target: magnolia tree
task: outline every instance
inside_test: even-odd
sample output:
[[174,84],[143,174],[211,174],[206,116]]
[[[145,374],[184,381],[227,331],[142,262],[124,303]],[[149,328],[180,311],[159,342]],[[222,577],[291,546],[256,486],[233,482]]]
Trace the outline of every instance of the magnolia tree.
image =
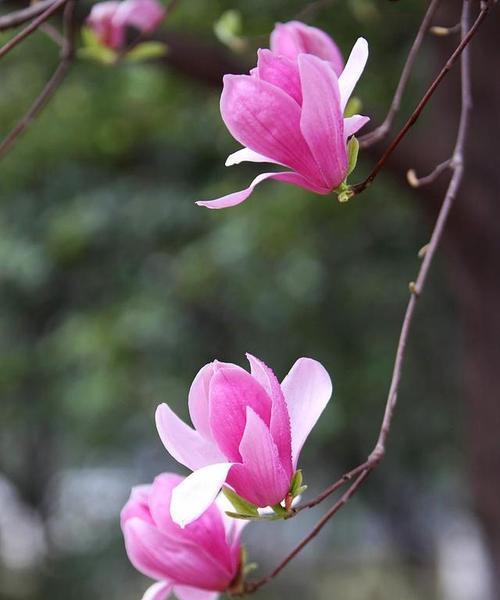
[[[164,600],[172,593],[180,600],[212,600],[224,592],[234,595],[251,594],[272,580],[355,494],[382,459],[397,400],[407,342],[415,310],[463,176],[464,154],[471,103],[471,78],[468,46],[495,2],[463,0],[459,27],[460,41],[399,132],[393,138],[364,181],[351,183],[359,151],[388,136],[426,30],[444,36],[453,30],[431,25],[440,0],[431,0],[406,61],[385,121],[360,138],[358,133],[371,119],[358,113],[359,101],[351,95],[368,62],[368,41],[359,37],[346,61],[335,42],[326,33],[297,20],[278,24],[270,34],[268,47],[258,49],[255,67],[247,74],[226,74],[220,104],[222,118],[232,136],[243,146],[228,157],[226,166],[248,161],[280,166],[257,176],[247,188],[216,199],[196,201],[199,206],[214,209],[231,208],[249,199],[258,184],[270,179],[300,187],[320,196],[334,195],[342,202],[349,201],[367,190],[420,115],[447,73],[460,62],[462,105],[455,145],[449,157],[420,179],[413,170],[406,175],[413,188],[429,184],[445,173],[449,174],[448,187],[428,244],[419,251],[422,261],[419,273],[409,285],[410,295],[400,333],[389,390],[378,438],[367,460],[346,472],[316,497],[308,499],[300,464],[300,452],[332,396],[332,379],[324,367],[313,358],[299,357],[281,383],[264,362],[248,353],[249,369],[216,360],[202,367],[194,379],[187,398],[192,427],[179,419],[166,403],[156,410],[156,424],[161,440],[170,456],[193,472],[185,478],[171,472],[158,475],[152,484],[134,487],[120,517],[129,561],[142,573],[155,581],[144,594],[144,600]],[[61,60],[55,73],[28,112],[0,144],[0,155],[8,151],[55,93],[75,59],[92,60],[118,67],[121,62],[151,60],[162,56],[167,50],[164,44],[150,38],[178,2],[163,6],[155,0],[130,0],[96,3],[82,21],[75,11],[76,0],[42,0],[29,7],[0,17],[0,31],[25,26],[0,49],[1,58],[36,30],[42,30],[61,46]],[[308,535],[260,580],[246,577],[252,569],[241,542],[243,528],[255,521],[289,520],[298,516],[303,510],[318,505],[340,490],[341,494]],[[62,9],[62,29],[47,24],[48,19]],[[264,187],[254,193],[265,195]]]

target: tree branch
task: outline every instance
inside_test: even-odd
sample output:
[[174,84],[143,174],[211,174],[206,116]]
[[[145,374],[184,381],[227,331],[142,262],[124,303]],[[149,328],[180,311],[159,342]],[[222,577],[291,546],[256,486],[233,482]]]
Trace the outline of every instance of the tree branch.
[[365,148],[371,146],[384,138],[390,130],[395,117],[400,108],[402,98],[426,33],[437,9],[441,0],[431,0],[427,10],[424,16],[403,68],[391,105],[383,123],[374,130],[359,138],[360,147]]
[[[461,110],[456,141],[450,164],[452,175],[425,254],[416,281],[410,284],[411,295],[407,305],[398,342],[393,370],[383,418],[375,446],[367,461],[344,475],[316,498],[295,510],[291,516],[305,509],[316,505],[349,481],[354,480],[346,491],[318,522],[312,530],[275,568],[271,573],[253,582],[247,582],[243,593],[253,593],[274,579],[305,546],[316,537],[329,520],[349,501],[360,488],[372,471],[377,467],[384,455],[386,443],[390,430],[399,390],[406,353],[407,344],[414,316],[417,301],[423,291],[433,259],[441,241],[448,217],[458,191],[463,175],[464,146],[469,123],[471,104],[471,83],[469,59],[469,49],[465,43],[461,55]],[[470,0],[463,0],[461,23],[462,41],[471,39],[469,27]]]
[[52,4],[41,14],[36,18],[25,28],[17,34],[3,46],[0,49],[0,59],[4,56],[22,41],[38,29],[40,25],[46,21],[53,14],[69,0],[57,0]]
[[33,19],[42,13],[53,4],[56,0],[39,0],[38,2],[34,3],[27,7],[7,14],[0,17],[0,31],[4,31],[13,28],[17,27]]
[[368,177],[360,183],[352,186],[352,194],[356,195],[364,191],[374,180],[384,166],[388,159],[417,120],[443,79],[451,69],[478,30],[488,13],[493,3],[493,0],[486,0],[481,2],[481,6],[479,14],[474,23],[465,36],[462,36],[461,42],[452,54],[430,86],[405,124],[383,154]]
[[64,0],[67,4],[64,13],[64,40],[61,51],[61,56],[59,64],[54,73],[25,115],[4,139],[0,144],[0,158],[2,158],[11,148],[18,138],[29,126],[33,121],[42,111],[53,96],[65,78],[74,60],[75,40],[74,13],[76,0]]

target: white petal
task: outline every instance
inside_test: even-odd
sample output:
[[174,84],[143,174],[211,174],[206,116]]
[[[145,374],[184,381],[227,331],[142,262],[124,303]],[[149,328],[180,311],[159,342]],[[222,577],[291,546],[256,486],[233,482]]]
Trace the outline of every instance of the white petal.
[[173,521],[183,528],[201,516],[209,507],[213,503],[226,479],[229,471],[233,464],[228,462],[212,464],[195,471],[178,485],[172,492],[170,511]]
[[359,38],[355,43],[345,67],[340,76],[338,81],[339,85],[342,111],[344,110],[349,99],[365,67],[368,57],[368,42],[363,38]]
[[242,163],[243,162],[267,163],[280,164],[275,161],[264,156],[248,148],[243,148],[228,156],[225,165],[227,167]]
[[299,358],[281,384],[289,412],[292,436],[292,452],[294,468],[296,467],[299,455],[305,441],[327,404],[332,394],[332,383],[330,377],[325,369],[318,361],[308,358]]
[[172,590],[173,586],[170,582],[166,581],[161,581],[154,584],[146,590],[145,594],[143,595],[142,600],[166,600]]

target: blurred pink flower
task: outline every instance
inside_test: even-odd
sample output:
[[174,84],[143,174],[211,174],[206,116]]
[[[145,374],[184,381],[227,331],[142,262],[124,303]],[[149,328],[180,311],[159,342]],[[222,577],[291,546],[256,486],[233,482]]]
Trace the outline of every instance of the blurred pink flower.
[[121,513],[121,525],[124,536],[127,553],[131,562],[141,573],[158,581],[146,591],[143,600],[164,600],[173,592],[179,600],[215,600],[231,583],[239,573],[241,556],[240,535],[244,522],[227,517],[223,509],[228,507],[214,503],[194,522],[182,529],[172,521],[170,514],[170,502],[173,488],[184,479],[176,474],[165,473],[157,476],[152,485],[144,485],[133,488],[129,499]]
[[343,118],[346,104],[365,66],[368,56],[367,41],[361,38],[355,44],[345,67],[338,78],[331,64],[312,54],[300,53],[295,60],[268,50],[259,50],[257,67],[248,75],[226,75],[220,104],[222,117],[230,132],[244,147],[227,158],[226,167],[246,161],[272,163],[287,167],[289,171],[264,173],[257,176],[248,188],[211,201],[198,201],[198,205],[214,209],[235,206],[248,198],[258,184],[267,179],[273,179],[298,186],[322,195],[331,194],[345,179],[348,172],[347,142],[370,118],[359,115]]
[[159,405],[156,414],[157,428],[163,443],[170,454],[179,462],[194,471],[172,492],[171,514],[174,521],[182,526],[195,520],[212,503],[225,481],[240,496],[255,506],[262,507],[277,505],[287,496],[303,444],[331,397],[332,387],[329,375],[320,363],[310,358],[299,358],[280,385],[272,371],[260,360],[247,354],[251,369],[251,373],[234,364],[215,361],[204,366],[196,376],[190,389],[188,402],[190,414],[195,430],[180,420],[166,404]]
[[125,32],[127,27],[134,27],[142,33],[150,33],[159,25],[165,16],[165,8],[156,0],[126,0],[119,2],[113,0],[94,4],[86,23],[91,28],[101,44],[115,50],[119,49],[125,44]]
[[329,35],[315,27],[309,26],[299,21],[292,21],[285,23],[278,23],[271,34],[270,39],[270,49],[274,54],[283,56],[295,61],[300,54],[312,54],[330,63],[336,74],[339,77],[344,67],[342,55],[338,47]]

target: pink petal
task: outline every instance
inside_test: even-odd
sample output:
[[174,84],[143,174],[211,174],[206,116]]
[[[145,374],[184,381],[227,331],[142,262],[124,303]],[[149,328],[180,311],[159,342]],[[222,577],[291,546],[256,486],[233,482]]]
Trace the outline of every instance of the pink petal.
[[202,515],[214,501],[222,486],[226,480],[228,473],[233,464],[228,462],[209,465],[195,471],[173,490],[170,509],[172,520],[182,528],[184,528]]
[[224,80],[224,87],[221,98],[221,114],[230,132],[240,143],[256,152],[292,169],[311,179],[317,174],[317,167],[300,130],[300,107],[286,92],[268,82],[245,75],[225,75]]
[[271,35],[270,46],[273,53],[280,54],[295,61],[300,53],[312,54],[324,60],[329,61],[336,74],[339,75],[343,67],[343,59],[340,50],[332,39],[324,32],[317,28],[306,25],[298,21],[292,21],[283,24],[277,23]]
[[226,159],[225,166],[229,167],[238,164],[242,162],[268,163],[272,163],[277,164],[273,160],[266,157],[248,148],[243,148],[233,153]]
[[342,111],[344,111],[348,101],[365,67],[368,57],[368,42],[363,38],[359,38],[356,42],[352,50],[346,65],[339,77],[338,81],[339,85]]
[[302,54],[298,60],[303,96],[302,114],[300,126],[303,134],[329,188],[334,189],[345,179],[348,169],[348,165],[344,131],[343,111],[340,106],[340,99],[337,79],[335,74],[328,64],[315,56]]
[[327,404],[332,394],[332,385],[331,380],[326,370],[318,361],[308,358],[300,358],[295,363],[281,384],[287,405],[291,423],[293,464],[295,469],[299,455],[305,441]]
[[369,122],[370,118],[365,116],[359,115],[354,115],[344,119],[344,135],[345,139],[349,138],[350,136],[355,134],[360,129],[368,122]]
[[158,529],[173,540],[180,539],[185,542],[191,541],[197,547],[202,548],[230,571],[232,570],[232,558],[230,552],[230,547],[226,539],[226,532],[221,513],[217,505],[213,504],[198,518],[183,529],[173,522],[171,515],[171,500],[173,489],[183,481],[182,477],[172,474],[166,473],[155,478],[152,488],[149,503],[154,522]]
[[210,401],[210,424],[214,439],[220,450],[230,461],[241,462],[239,448],[246,424],[246,410],[249,406],[263,419],[266,424],[270,423],[272,401],[264,389],[248,372],[238,366],[226,367],[222,366],[216,370],[211,380],[209,393]]
[[245,432],[241,441],[240,448],[243,464],[235,464],[228,477],[228,483],[234,488],[236,492],[248,501],[258,506],[263,507],[276,504],[284,498],[289,490],[291,479],[287,474],[281,463],[276,445],[266,424],[249,406],[247,411]]
[[161,22],[165,16],[165,10],[161,4],[155,0],[124,0],[120,4],[113,21],[116,26],[132,26],[144,33],[152,32]]
[[188,400],[189,411],[191,419],[197,431],[206,439],[211,440],[212,436],[209,424],[209,406],[208,391],[209,383],[214,371],[214,363],[212,362],[204,366],[197,374],[194,379],[189,391]]
[[177,417],[173,411],[166,404],[162,404],[157,407],[155,418],[157,429],[161,439],[165,447],[171,456],[180,463],[192,470],[194,470],[216,462],[221,462],[224,458],[215,445],[211,441],[207,440]]
[[252,182],[249,187],[243,190],[229,194],[214,200],[206,201],[199,201],[195,204],[211,209],[220,209],[235,206],[245,201],[252,193],[258,184],[267,179],[272,179],[286,183],[289,183],[316,193],[324,195],[330,193],[330,190],[325,187],[321,187],[310,182],[301,175],[294,172],[280,172],[276,173],[264,173],[256,177]]
[[113,49],[118,49],[124,44],[124,26],[114,24],[114,18],[120,6],[120,2],[110,1],[97,3],[93,6],[87,19],[87,23],[97,37],[101,44]]
[[173,587],[172,583],[167,581],[161,581],[154,584],[149,588],[146,591],[141,600],[166,600],[172,591]]
[[258,49],[258,55],[257,72],[260,79],[276,86],[281,89],[294,99],[300,106],[302,103],[302,94],[299,74],[296,62],[291,60],[285,56],[279,56],[266,49]]
[[284,396],[279,383],[272,370],[261,360],[247,353],[247,357],[251,366],[251,374],[264,388],[272,400],[272,408],[270,424],[270,432],[273,440],[277,446],[281,463],[290,478],[292,474],[291,431],[290,420]]
[[129,499],[121,511],[120,516],[121,527],[123,528],[125,523],[132,518],[137,517],[149,523],[153,523],[149,507],[149,501],[152,485],[142,485],[133,487]]
[[212,592],[195,588],[183,586],[175,586],[174,592],[178,600],[217,600],[219,593],[217,592]]
[[142,573],[155,579],[163,580],[168,579],[180,584],[211,590],[222,590],[226,588],[234,575],[223,564],[202,549],[191,542],[187,542],[179,538],[174,541],[154,527],[138,519],[132,519],[125,524],[125,539],[128,556],[134,566]]

